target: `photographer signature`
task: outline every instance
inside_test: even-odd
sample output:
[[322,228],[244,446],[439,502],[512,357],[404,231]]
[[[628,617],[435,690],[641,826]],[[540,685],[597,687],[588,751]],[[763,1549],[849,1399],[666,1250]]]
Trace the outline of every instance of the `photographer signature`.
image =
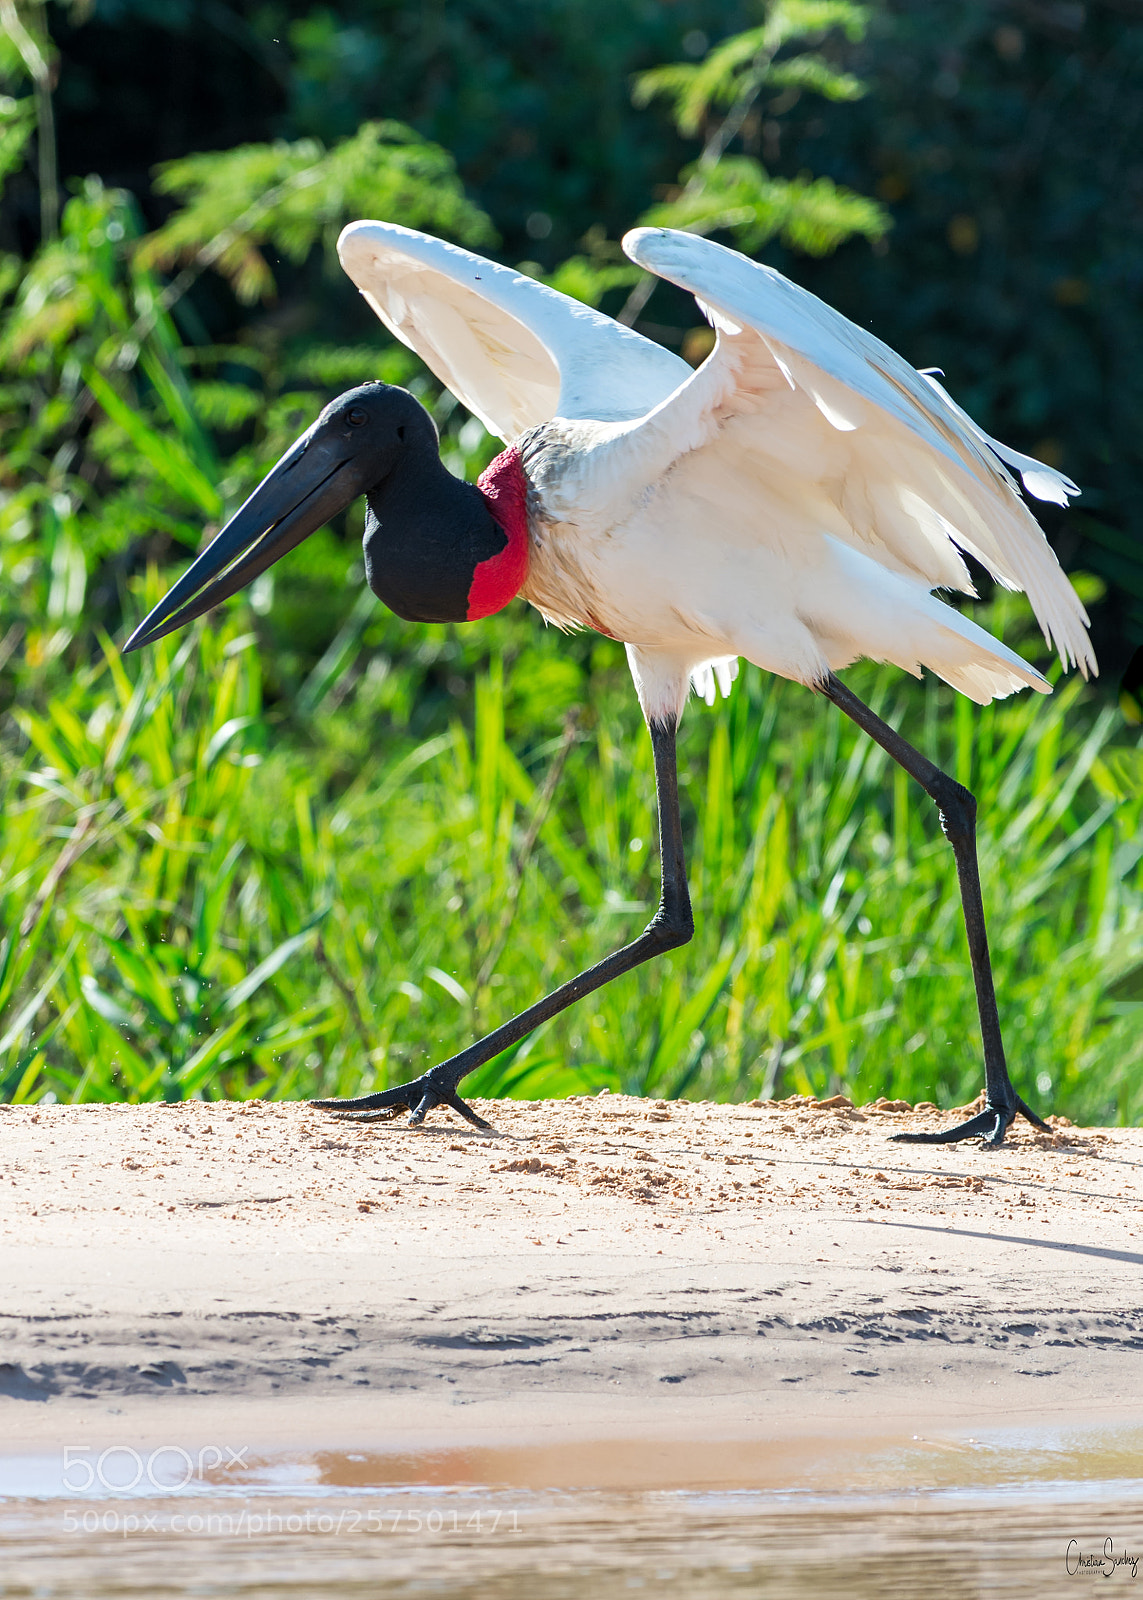
[[1069,1540],[1065,1557],[1066,1569],[1069,1575],[1075,1575],[1081,1572],[1092,1574],[1098,1573],[1106,1578],[1112,1577],[1119,1568],[1128,1568],[1133,1579],[1137,1576],[1139,1556],[1130,1554],[1125,1550],[1119,1554],[1114,1553],[1114,1540],[1109,1536],[1104,1542],[1102,1554],[1083,1554],[1076,1539]]

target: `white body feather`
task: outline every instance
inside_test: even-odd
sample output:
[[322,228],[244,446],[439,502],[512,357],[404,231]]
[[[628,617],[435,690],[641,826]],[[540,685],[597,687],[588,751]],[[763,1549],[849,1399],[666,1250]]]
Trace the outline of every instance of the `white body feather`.
[[342,262],[382,318],[493,432],[518,443],[530,486],[531,567],[522,594],[560,627],[591,626],[624,641],[646,716],[681,713],[690,681],[712,702],[716,681],[725,694],[741,658],[810,686],[861,656],[934,672],[979,703],[1046,682],[1035,668],[930,592],[937,587],[974,592],[959,551],[971,552],[1003,585],[1027,591],[1039,622],[1066,664],[1095,672],[1083,608],[1004,466],[1016,468],[1030,493],[1062,502],[1077,489],[1062,474],[989,440],[932,379],[916,372],[887,346],[775,272],[711,242],[668,230],[635,230],[623,242],[634,261],[694,293],[719,332],[716,348],[698,371],[614,321],[502,266],[391,224],[362,222],[342,234]]

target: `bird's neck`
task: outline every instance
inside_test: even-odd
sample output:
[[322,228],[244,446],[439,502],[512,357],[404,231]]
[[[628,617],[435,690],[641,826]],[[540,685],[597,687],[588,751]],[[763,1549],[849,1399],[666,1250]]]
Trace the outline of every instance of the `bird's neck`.
[[468,620],[488,616],[503,608],[522,588],[527,576],[529,552],[527,517],[527,482],[519,452],[514,446],[510,446],[491,462],[478,479],[477,486],[493,518],[506,535],[508,543],[500,552],[477,567],[469,594]]
[[430,460],[409,459],[367,494],[368,509],[363,546],[369,587],[397,614],[412,621],[455,622],[482,618],[502,608],[520,590],[527,573],[526,481],[517,455],[511,448],[495,460],[475,486],[455,478],[434,453]]

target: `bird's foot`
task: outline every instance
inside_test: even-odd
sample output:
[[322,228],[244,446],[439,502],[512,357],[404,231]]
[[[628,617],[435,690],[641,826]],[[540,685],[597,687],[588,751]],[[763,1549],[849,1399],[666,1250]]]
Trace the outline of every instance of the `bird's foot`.
[[1047,1125],[1019,1096],[1014,1096],[1011,1104],[1001,1105],[986,1102],[985,1109],[962,1123],[936,1133],[901,1133],[890,1136],[894,1141],[924,1144],[951,1144],[982,1135],[982,1145],[995,1148],[1002,1145],[1006,1131],[1019,1112],[1037,1128],[1051,1132]]
[[437,1067],[409,1083],[357,1098],[310,1101],[313,1107],[334,1112],[341,1119],[364,1123],[394,1120],[402,1110],[410,1111],[409,1126],[421,1126],[430,1111],[439,1106],[447,1106],[480,1131],[494,1132],[492,1125],[473,1111],[456,1093],[455,1083]]

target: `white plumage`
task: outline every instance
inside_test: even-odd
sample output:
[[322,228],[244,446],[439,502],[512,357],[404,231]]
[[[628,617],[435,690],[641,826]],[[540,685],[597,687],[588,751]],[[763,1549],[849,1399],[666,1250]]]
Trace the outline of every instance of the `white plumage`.
[[1014,485],[1013,468],[1033,496],[1063,503],[1078,490],[1065,476],[988,438],[930,377],[784,276],[710,241],[672,230],[636,229],[623,246],[637,264],[691,292],[718,332],[715,349],[698,370],[611,319],[501,265],[397,225],[366,220],[346,228],[339,245],[343,265],[383,320],[493,433],[517,444],[529,484],[530,570],[522,594],[559,627],[591,626],[624,641],[647,718],[680,713],[691,682],[710,703],[717,683],[725,693],[741,658],[812,687],[860,657],[891,662],[918,676],[925,666],[980,704],[1027,686],[1048,693],[1046,680],[1022,658],[932,593],[936,588],[975,593],[960,552],[969,552],[1005,587],[1026,591],[1041,627],[1065,665],[1096,672],[1082,606]]

